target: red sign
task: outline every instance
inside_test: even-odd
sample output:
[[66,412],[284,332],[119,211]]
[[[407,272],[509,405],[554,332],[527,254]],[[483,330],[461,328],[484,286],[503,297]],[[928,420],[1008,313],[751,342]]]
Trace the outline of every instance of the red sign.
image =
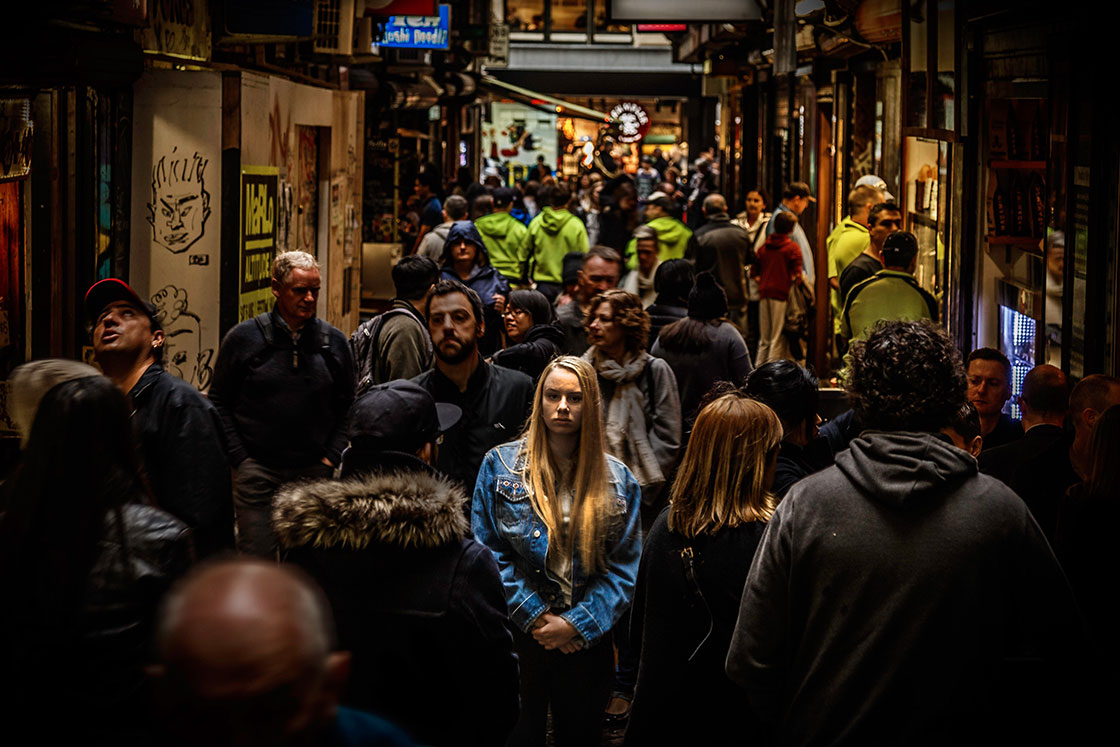
[[682,32],[688,29],[686,24],[637,24],[637,32]]
[[438,16],[437,0],[366,0],[365,16],[386,17],[397,15],[432,16]]

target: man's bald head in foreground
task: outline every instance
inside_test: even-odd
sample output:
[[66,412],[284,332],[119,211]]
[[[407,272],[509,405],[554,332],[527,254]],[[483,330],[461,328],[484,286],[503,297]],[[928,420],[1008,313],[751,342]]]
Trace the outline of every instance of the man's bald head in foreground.
[[332,721],[348,674],[349,654],[332,652],[333,624],[327,604],[312,582],[294,570],[261,561],[237,560],[200,566],[170,592],[161,609],[157,629],[157,650],[160,662],[151,672],[158,684],[161,705],[167,710],[168,735],[187,743],[281,745],[313,743]]

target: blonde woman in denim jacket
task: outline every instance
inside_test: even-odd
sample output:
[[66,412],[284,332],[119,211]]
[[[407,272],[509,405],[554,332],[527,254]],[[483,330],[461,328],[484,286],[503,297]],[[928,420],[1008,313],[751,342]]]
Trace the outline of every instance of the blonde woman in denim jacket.
[[640,552],[640,486],[624,463],[606,454],[601,425],[601,401],[594,369],[582,359],[566,356],[553,360],[541,374],[529,423],[522,439],[492,449],[485,457],[473,493],[472,526],[475,537],[490,548],[498,562],[519,654],[522,710],[509,745],[544,745],[546,718],[551,705],[555,745],[598,745],[605,707],[613,684],[614,659],[610,631],[632,601]]

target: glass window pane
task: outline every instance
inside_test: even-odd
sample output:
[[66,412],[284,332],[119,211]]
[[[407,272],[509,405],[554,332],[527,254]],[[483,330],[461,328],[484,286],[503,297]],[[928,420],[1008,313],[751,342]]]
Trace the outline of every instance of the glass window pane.
[[544,32],[544,12],[545,0],[506,0],[506,21],[509,25],[512,32]]
[[587,31],[587,20],[588,0],[551,0],[551,32],[560,32]]
[[594,6],[595,32],[600,33],[629,33],[631,30],[631,25],[612,22],[607,18],[607,0],[596,0]]
[[956,90],[955,69],[956,36],[955,21],[955,0],[941,0],[938,4],[937,52],[937,75],[934,92],[934,107],[932,127],[949,130],[955,129],[955,114],[954,103]]
[[911,2],[910,11],[908,57],[909,65],[908,100],[908,110],[905,125],[913,127],[928,127],[927,107],[928,76],[927,49],[927,29],[925,3],[921,0],[917,2]]

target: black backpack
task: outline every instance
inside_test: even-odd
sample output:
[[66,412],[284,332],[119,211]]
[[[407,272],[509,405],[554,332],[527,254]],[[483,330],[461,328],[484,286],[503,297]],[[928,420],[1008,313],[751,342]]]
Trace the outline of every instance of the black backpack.
[[380,331],[385,320],[395,315],[405,314],[412,317],[426,329],[426,324],[411,309],[398,307],[389,309],[362,323],[350,337],[350,345],[355,365],[356,384],[355,397],[359,396],[374,386],[373,377],[375,364],[374,357],[377,351],[377,343]]

